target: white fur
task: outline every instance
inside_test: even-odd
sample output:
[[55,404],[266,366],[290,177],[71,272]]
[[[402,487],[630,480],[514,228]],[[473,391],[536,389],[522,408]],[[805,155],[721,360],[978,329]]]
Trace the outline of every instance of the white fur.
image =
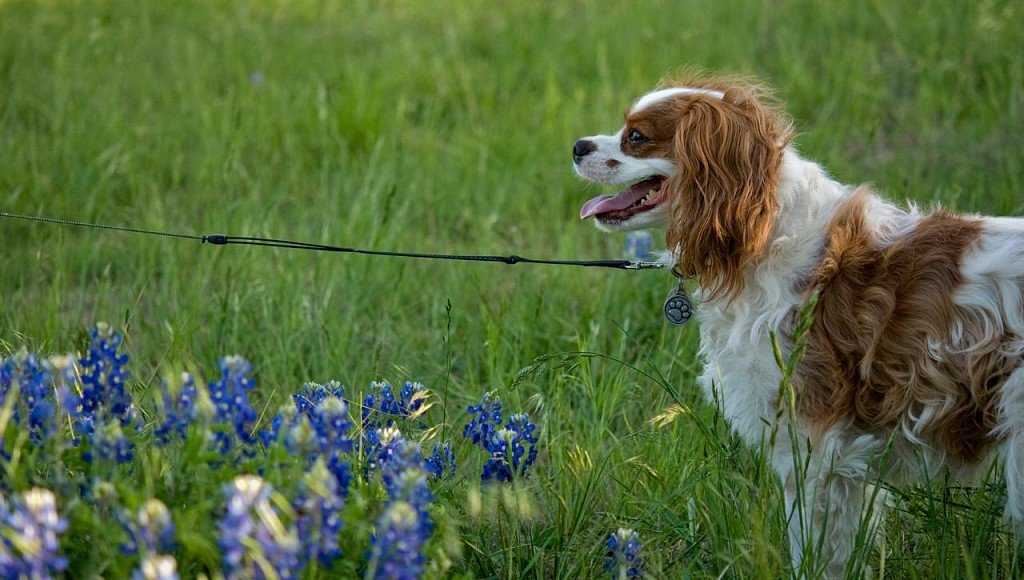
[[631,108],[631,112],[638,112],[653,105],[671,98],[677,96],[689,94],[703,94],[712,96],[720,99],[724,97],[724,93],[720,91],[706,89],[686,87],[673,87],[671,88],[661,89],[652,91],[639,98]]
[[[957,464],[925,443],[921,429],[940,408],[926,407],[907,419],[892,439],[863,432],[848,424],[833,426],[815,449],[807,449],[807,430],[803,424],[792,425],[776,408],[782,375],[773,355],[770,336],[787,337],[794,309],[799,310],[808,297],[797,289],[818,265],[827,239],[827,226],[838,208],[855,190],[832,180],[820,166],[804,159],[790,146],[784,154],[777,194],[781,208],[765,256],[747,271],[744,289],[734,300],[713,300],[697,305],[701,336],[700,355],[705,365],[699,380],[709,401],[717,401],[732,428],[751,446],[777,441],[771,451],[772,463],[784,484],[795,574],[843,575],[857,530],[865,521],[875,532],[886,495],[874,493],[872,484],[882,477],[893,482],[931,481],[945,472],[954,480],[974,482],[987,472],[994,457],[987,457],[972,465]],[[963,327],[953,333],[959,344],[946,345],[967,352],[1001,338],[1007,330],[1024,337],[1024,220],[1013,218],[983,218],[983,237],[963,260],[964,283],[953,299],[964,315],[983,322],[984,336],[963,336]],[[994,454],[1003,465],[1009,495],[1004,515],[1024,539],[1024,369],[1019,368],[1002,386]],[[577,168],[581,176],[604,184],[636,181],[652,175],[672,175],[675,170],[624,155],[619,149],[620,134],[599,138],[595,164],[614,158],[620,164],[599,171],[583,165]],[[911,231],[922,217],[916,208],[901,209],[873,195],[868,200],[868,220],[883,247]],[[693,89],[670,89],[644,95],[633,108],[641,108]],[[820,545],[825,569],[814,571],[801,568],[805,553]],[[667,211],[660,207],[651,210],[643,223],[663,227],[668,223]],[[1002,348],[1024,361],[1024,338]],[[644,226],[629,219],[610,229],[629,230]],[[935,344],[934,357],[942,354]],[[785,354],[791,345],[782,343]]]

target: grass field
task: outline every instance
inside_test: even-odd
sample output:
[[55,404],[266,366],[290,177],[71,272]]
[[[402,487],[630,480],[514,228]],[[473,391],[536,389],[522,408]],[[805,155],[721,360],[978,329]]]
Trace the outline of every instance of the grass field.
[[[597,191],[572,175],[569,148],[576,137],[615,128],[628,101],[685,64],[761,76],[779,88],[800,133],[798,147],[846,182],[873,182],[892,197],[999,215],[1024,214],[1024,7],[1011,0],[835,3],[800,0],[781,2],[541,2],[316,1],[0,0],[0,210],[183,232],[270,236],[379,249],[580,259],[619,258],[623,242],[576,220],[579,205]],[[435,519],[441,523],[430,546],[431,574],[470,577],[589,577],[603,575],[604,541],[619,526],[639,531],[645,570],[653,577],[779,577],[790,573],[781,490],[762,458],[735,439],[695,386],[697,328],[667,328],[658,310],[672,283],[667,273],[415,261],[228,247],[0,220],[0,339],[5,354],[24,345],[39,354],[83,350],[87,326],[105,320],[124,333],[133,373],[130,385],[143,410],[151,409],[163,379],[188,367],[213,380],[218,357],[238,353],[253,362],[254,404],[268,418],[302,382],[338,380],[357,394],[373,380],[424,382],[434,393],[431,421],[456,444],[457,476],[436,486]],[[874,573],[895,578],[1010,577],[1024,573],[1021,551],[999,521],[1002,489],[974,491],[903,490],[878,548],[859,551]],[[528,410],[538,426],[540,455],[530,478],[516,485],[533,512],[476,518],[470,506],[482,460],[459,435],[470,403],[495,390],[510,408]],[[235,473],[221,464],[183,488],[173,478],[198,467],[152,450],[146,462],[110,474],[130,504],[154,494],[203,533],[213,534],[220,487]],[[126,571],[103,511],[80,506],[71,518],[70,569],[83,576]],[[374,501],[349,501],[339,576],[361,574]],[[219,570],[215,544],[184,540],[176,556],[183,577]],[[8,462],[5,494],[53,481],[55,467],[41,464],[12,478]],[[662,428],[649,420],[676,401],[692,409]]]

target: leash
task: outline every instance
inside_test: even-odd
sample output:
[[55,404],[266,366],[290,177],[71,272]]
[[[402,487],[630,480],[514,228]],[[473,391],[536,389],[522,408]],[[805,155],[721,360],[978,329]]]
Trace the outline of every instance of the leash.
[[401,252],[362,249],[273,238],[213,234],[199,235],[139,228],[130,226],[112,225],[39,216],[26,215],[0,211],[0,217],[27,221],[131,233],[143,235],[158,236],[198,241],[202,244],[219,245],[242,245],[377,256],[454,261],[465,261],[499,263],[513,265],[522,263],[532,264],[608,268],[631,270],[660,269],[666,267],[663,263],[651,261],[607,260],[554,260],[529,258],[516,255],[468,255]]

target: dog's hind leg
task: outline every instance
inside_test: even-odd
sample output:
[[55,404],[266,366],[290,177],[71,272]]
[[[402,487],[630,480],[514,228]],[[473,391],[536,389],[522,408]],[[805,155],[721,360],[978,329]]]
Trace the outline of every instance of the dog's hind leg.
[[1003,384],[999,406],[999,422],[993,433],[999,438],[999,458],[1003,468],[1007,491],[1007,501],[1004,514],[1006,520],[1013,530],[1019,541],[1024,542],[1024,368],[1018,368]]
[[[869,479],[869,461],[879,442],[875,437],[866,435],[856,436],[832,434],[825,437],[821,445],[802,460],[793,461],[791,453],[788,468],[777,459],[776,466],[783,478],[793,572],[796,577],[842,578],[846,572],[852,555],[858,544],[871,546],[885,498],[873,492]],[[864,519],[865,511],[870,504],[872,517]],[[862,522],[868,526],[861,535]]]

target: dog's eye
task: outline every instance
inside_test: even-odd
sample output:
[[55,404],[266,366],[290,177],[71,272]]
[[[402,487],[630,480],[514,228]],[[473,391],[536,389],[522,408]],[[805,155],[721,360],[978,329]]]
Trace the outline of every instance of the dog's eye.
[[633,145],[638,145],[646,141],[646,137],[636,129],[633,129],[628,136],[629,143]]

